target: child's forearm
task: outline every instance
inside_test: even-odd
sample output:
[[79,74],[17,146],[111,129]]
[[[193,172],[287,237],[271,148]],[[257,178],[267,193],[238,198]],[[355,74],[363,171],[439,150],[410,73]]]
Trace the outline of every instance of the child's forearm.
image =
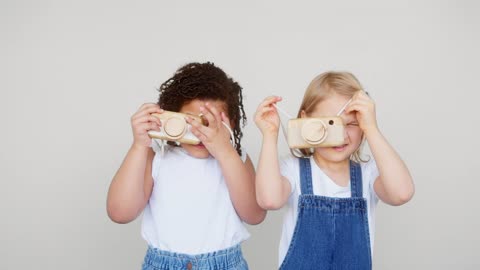
[[379,177],[375,184],[375,191],[382,201],[392,205],[400,205],[406,203],[413,197],[414,191],[414,184],[412,178],[406,165],[378,129],[376,129],[365,135],[373,155],[376,161],[379,172]]
[[275,134],[266,134],[264,136],[259,160],[257,169],[256,180],[256,197],[259,204],[263,209],[270,210],[275,210],[281,208],[286,202],[290,193],[290,183],[281,175],[280,170],[278,157],[277,142],[278,136]]
[[145,175],[147,166],[151,167],[147,161],[152,159],[153,153],[150,148],[132,145],[127,154],[122,164],[115,175],[111,183],[108,194],[107,203],[107,211],[110,218],[114,221],[120,223],[127,223],[135,219],[145,206],[152,188],[145,185]]
[[218,160],[223,174],[225,178],[227,187],[233,204],[236,211],[240,218],[247,223],[253,225],[261,223],[264,220],[266,213],[257,203],[255,195],[255,173],[253,165],[251,161],[247,156],[245,163],[241,160],[237,152],[232,148],[224,153],[224,154],[218,157]]

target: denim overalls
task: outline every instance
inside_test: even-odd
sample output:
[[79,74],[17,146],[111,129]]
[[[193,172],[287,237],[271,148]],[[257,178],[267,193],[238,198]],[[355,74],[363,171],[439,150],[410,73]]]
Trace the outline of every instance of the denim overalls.
[[222,250],[198,255],[190,255],[164,251],[149,246],[142,266],[142,270],[248,270],[248,265],[243,257],[240,245],[236,245],[236,246]]
[[300,176],[301,194],[298,201],[298,216],[294,232],[286,256],[280,267],[281,270],[321,270],[328,269],[363,270],[372,268],[367,207],[366,201],[362,195],[362,176],[360,164],[350,161],[350,172],[351,198],[335,198],[313,195],[310,159],[306,158],[300,158]]

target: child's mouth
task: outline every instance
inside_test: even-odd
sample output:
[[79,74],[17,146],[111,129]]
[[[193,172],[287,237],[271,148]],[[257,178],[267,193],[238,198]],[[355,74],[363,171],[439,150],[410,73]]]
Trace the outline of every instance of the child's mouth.
[[344,151],[346,148],[348,144],[344,144],[344,145],[333,147],[332,147],[335,151],[340,152]]
[[198,143],[200,144],[195,145],[196,147],[201,148],[205,148],[204,144],[202,143]]

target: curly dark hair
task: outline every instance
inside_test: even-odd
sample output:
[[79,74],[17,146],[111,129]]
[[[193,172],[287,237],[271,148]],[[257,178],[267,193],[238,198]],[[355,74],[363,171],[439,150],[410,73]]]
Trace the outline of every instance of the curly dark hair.
[[204,63],[189,63],[179,68],[172,77],[163,83],[160,87],[158,105],[165,110],[178,112],[184,105],[195,99],[206,100],[206,99],[224,101],[226,105],[227,114],[232,124],[232,128],[234,135],[235,148],[238,154],[241,155],[241,139],[243,135],[241,128],[245,126],[246,122],[246,117],[243,104],[242,87],[221,69],[210,62]]

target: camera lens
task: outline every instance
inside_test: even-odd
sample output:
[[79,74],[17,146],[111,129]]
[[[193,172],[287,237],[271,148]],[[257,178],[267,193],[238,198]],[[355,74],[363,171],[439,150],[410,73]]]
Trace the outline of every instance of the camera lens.
[[164,125],[164,129],[166,134],[173,139],[178,139],[178,138],[182,137],[185,132],[186,125],[185,120],[179,117],[177,117],[173,116],[166,120],[166,121]]
[[304,140],[308,143],[312,145],[317,145],[324,141],[324,138],[325,140],[327,134],[327,130],[326,126],[322,120],[318,119],[312,119],[306,121],[301,130],[301,135]]

